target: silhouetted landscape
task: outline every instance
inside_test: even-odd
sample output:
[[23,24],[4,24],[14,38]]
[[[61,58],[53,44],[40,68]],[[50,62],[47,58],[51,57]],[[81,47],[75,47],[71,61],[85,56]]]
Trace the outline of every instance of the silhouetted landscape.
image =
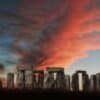
[[0,90],[0,97],[7,98],[7,97],[11,98],[11,99],[16,97],[16,98],[20,99],[18,98],[24,98],[28,97],[29,98],[44,99],[46,98],[48,100],[49,97],[49,99],[52,98],[50,99],[55,98],[60,98],[58,99],[62,98],[60,99],[64,98],[66,99],[70,99],[75,98],[73,99],[80,98],[78,99],[86,98],[86,100],[88,96],[88,98],[95,97],[100,97],[100,93],[98,92],[71,92],[64,90],[58,89],[54,90],[56,89],[44,89],[40,90],[42,89],[27,90],[28,89],[21,90],[11,89],[13,90],[6,89],[2,89],[4,90]]

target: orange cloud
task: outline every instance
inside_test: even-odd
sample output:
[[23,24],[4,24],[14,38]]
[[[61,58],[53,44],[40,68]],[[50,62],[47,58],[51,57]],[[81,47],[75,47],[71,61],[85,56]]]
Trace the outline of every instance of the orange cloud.
[[[35,24],[33,23],[30,28],[25,26],[21,28],[22,35],[21,33],[20,33],[17,38],[19,42],[23,40],[27,40],[32,44],[28,51],[26,50],[22,50],[23,61],[29,62],[28,59],[32,60],[30,62],[32,63],[39,68],[45,68],[48,66],[63,66],[63,67],[68,65],[71,64],[78,59],[80,59],[88,56],[88,51],[93,50],[100,49],[100,18],[99,20],[100,13],[100,9],[96,4],[97,0],[96,1],[90,0],[48,0],[48,2],[45,0],[33,0],[26,1],[28,0],[22,0],[24,1],[24,5],[20,5],[22,6],[20,12],[21,15],[34,22],[35,20]],[[48,6],[47,7],[49,1],[50,5]],[[23,32],[25,35],[22,36]]]

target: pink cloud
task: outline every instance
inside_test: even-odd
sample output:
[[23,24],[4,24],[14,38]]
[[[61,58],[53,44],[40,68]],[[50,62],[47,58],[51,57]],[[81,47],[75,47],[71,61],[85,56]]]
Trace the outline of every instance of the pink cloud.
[[[40,68],[45,68],[48,66],[63,66],[63,67],[68,65],[71,64],[78,59],[80,59],[88,56],[88,51],[99,49],[100,49],[100,33],[99,35],[100,29],[100,22],[94,21],[100,14],[100,9],[96,8],[87,9],[85,8],[93,1],[89,0],[61,0],[61,1],[56,3],[58,3],[55,8],[51,9],[46,7],[43,9],[44,5],[45,7],[47,2],[44,0],[33,0],[26,1],[28,0],[23,0],[24,2],[25,3],[20,6],[22,6],[20,12],[21,15],[32,21],[36,21],[36,24],[34,24],[30,27],[32,28],[26,27],[21,28],[21,32],[24,33],[23,35],[19,35],[18,38],[20,42],[21,39],[25,39],[33,43],[33,47],[32,50],[28,51],[22,51],[22,54],[23,58],[27,59],[27,58],[33,59],[33,63],[37,61],[36,66]],[[55,25],[54,31],[51,27],[49,28],[48,26],[48,32],[44,34],[45,33],[42,33],[44,29],[47,29],[47,26],[51,24],[51,26]],[[34,52],[35,47],[35,46],[39,47],[39,52],[43,53],[40,55],[37,54],[35,50]],[[53,1],[48,0],[48,2],[53,3]],[[97,35],[95,31],[99,31]],[[32,56],[31,55],[36,55],[32,58]],[[37,44],[35,44],[36,40],[37,42]],[[48,13],[46,12],[51,11]],[[90,21],[89,22],[89,23],[86,22]],[[37,4],[37,9],[36,7]],[[35,8],[34,6],[35,4]],[[40,12],[40,16],[39,14]]]

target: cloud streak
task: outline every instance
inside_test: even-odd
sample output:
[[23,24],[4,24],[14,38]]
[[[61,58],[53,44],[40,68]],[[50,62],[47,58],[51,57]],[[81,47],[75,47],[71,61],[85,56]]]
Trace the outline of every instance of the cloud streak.
[[[19,55],[21,55],[22,60],[21,58],[22,63],[31,64],[32,64],[37,68],[45,68],[48,66],[62,66],[64,67],[71,64],[78,59],[80,59],[88,56],[88,51],[99,49],[100,49],[100,4],[99,0],[48,0],[23,0],[23,1],[18,10],[18,15],[26,19],[25,24],[26,25],[22,24],[19,25],[20,29],[19,34],[18,32],[15,36],[16,40],[14,41],[13,48]],[[29,20],[31,23],[26,22]]]

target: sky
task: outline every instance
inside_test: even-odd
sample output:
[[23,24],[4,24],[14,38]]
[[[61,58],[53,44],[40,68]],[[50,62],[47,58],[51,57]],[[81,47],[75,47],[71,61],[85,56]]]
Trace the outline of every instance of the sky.
[[6,72],[15,71],[17,65],[25,65],[30,66],[31,64],[34,68],[39,69],[46,69],[46,67],[56,67],[60,66],[65,68],[65,72],[69,74],[73,73],[77,70],[85,70],[89,73],[92,74],[98,72],[100,72],[100,0],[8,0],[0,0],[0,63],[4,65],[4,68]]

